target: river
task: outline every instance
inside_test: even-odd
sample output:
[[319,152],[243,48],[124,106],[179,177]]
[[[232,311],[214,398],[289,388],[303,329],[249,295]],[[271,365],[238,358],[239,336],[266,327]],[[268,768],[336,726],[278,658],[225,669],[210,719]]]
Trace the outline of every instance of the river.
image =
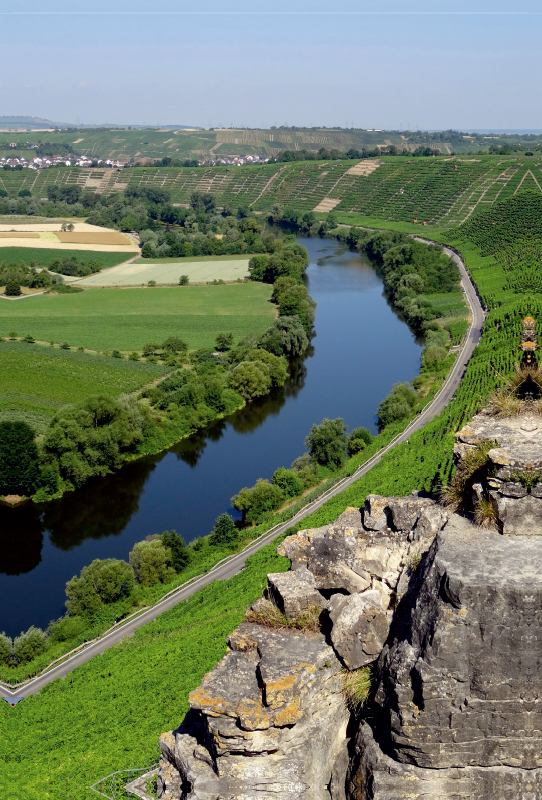
[[383,282],[367,259],[344,249],[337,241],[298,238],[309,249],[308,291],[317,303],[315,326],[317,334],[307,358],[295,366],[284,389],[215,424],[164,452],[128,465],[114,475],[93,481],[80,490],[40,507],[0,508],[0,629],[13,637],[33,624],[42,627],[64,613],[65,582],[96,558],[127,558],[134,543],[151,534],[174,528],[188,541],[210,532],[217,516],[226,509],[235,516],[229,498],[244,486],[252,486],[258,477],[270,477],[278,466],[287,466],[304,451],[304,439],[313,423],[329,418],[342,417],[350,428],[362,425],[376,432],[376,408],[395,382],[409,381],[419,372],[421,345],[389,306],[383,294]]

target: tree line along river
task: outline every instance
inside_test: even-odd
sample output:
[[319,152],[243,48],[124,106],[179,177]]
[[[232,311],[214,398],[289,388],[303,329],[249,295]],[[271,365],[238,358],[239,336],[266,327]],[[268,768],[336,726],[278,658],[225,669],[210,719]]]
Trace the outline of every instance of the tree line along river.
[[30,504],[16,509],[0,507],[0,629],[13,637],[33,624],[42,627],[64,613],[65,583],[95,558],[126,558],[134,543],[151,534],[174,528],[188,541],[209,533],[217,516],[226,510],[236,516],[229,499],[244,486],[252,486],[258,477],[270,477],[278,466],[287,466],[305,450],[304,439],[313,423],[329,418],[342,417],[350,428],[362,425],[376,432],[376,412],[380,401],[387,395],[393,383],[411,380],[419,372],[421,345],[385,301],[382,281],[366,257],[350,252],[334,240],[298,238],[309,249],[308,291],[317,303],[315,324],[316,336],[305,360],[293,363],[286,387],[196,434],[164,452],[129,464],[112,476],[91,481],[84,488],[38,508]]

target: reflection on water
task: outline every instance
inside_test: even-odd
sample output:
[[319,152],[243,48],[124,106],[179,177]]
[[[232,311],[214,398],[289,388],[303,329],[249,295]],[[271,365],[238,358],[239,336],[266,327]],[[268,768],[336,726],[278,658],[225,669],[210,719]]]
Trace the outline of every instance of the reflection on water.
[[287,466],[304,451],[304,439],[313,423],[340,415],[351,428],[362,424],[376,431],[376,408],[394,382],[412,379],[419,370],[420,347],[404,323],[391,311],[383,295],[381,280],[367,260],[342,248],[336,241],[304,239],[312,259],[307,275],[308,289],[318,304],[315,323],[318,334],[304,360],[293,361],[287,385],[163,452],[128,465],[114,475],[89,482],[84,488],[40,507],[0,508],[0,629],[14,635],[34,624],[44,626],[63,612],[65,582],[96,558],[126,558],[134,543],[151,534],[175,527],[188,541],[209,532],[217,516],[229,507],[231,497],[243,486],[252,486],[258,477],[270,477],[277,467]]

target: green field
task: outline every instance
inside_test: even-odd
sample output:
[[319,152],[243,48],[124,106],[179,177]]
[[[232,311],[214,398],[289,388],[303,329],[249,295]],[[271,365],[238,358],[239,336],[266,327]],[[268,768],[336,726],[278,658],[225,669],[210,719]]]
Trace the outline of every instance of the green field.
[[185,340],[190,348],[212,347],[219,332],[232,332],[236,342],[248,333],[261,334],[272,323],[276,307],[268,302],[271,295],[271,286],[259,283],[167,288],[115,289],[90,289],[81,293],[52,296],[42,295],[14,302],[0,301],[0,335],[5,336],[13,330],[21,336],[30,334],[37,340],[63,342],[91,349],[117,349],[122,351],[141,350],[147,342],[155,341],[159,344],[169,336],[176,335]]
[[40,267],[47,267],[54,259],[72,259],[85,262],[92,260],[98,261],[102,266],[103,270],[117,265],[132,257],[135,253],[119,252],[115,251],[109,252],[64,249],[61,245],[58,249],[43,249],[39,248],[2,246],[0,250],[0,262],[4,261],[10,264],[17,264],[23,261],[28,265],[32,262],[36,262]]
[[117,397],[124,393],[131,392],[165,374],[167,368],[152,364],[118,359],[94,354],[67,351],[43,345],[34,345],[16,341],[0,342],[0,418],[16,417],[23,411],[26,420],[32,422],[38,431],[42,432],[57,409],[66,404],[83,400],[88,396],[103,392]]
[[110,270],[92,275],[79,281],[77,285],[85,287],[100,286],[127,286],[146,285],[148,281],[153,280],[158,284],[178,284],[181,275],[186,275],[191,283],[201,283],[216,280],[232,281],[241,280],[249,276],[248,270],[249,258],[230,256],[219,258],[209,258],[195,261],[191,258],[172,258],[159,260],[141,259],[123,266],[116,267]]

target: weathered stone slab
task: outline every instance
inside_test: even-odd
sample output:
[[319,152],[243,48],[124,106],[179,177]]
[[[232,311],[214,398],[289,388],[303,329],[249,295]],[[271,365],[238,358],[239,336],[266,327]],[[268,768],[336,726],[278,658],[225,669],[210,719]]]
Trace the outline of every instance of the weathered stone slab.
[[348,596],[334,595],[331,599],[329,605],[329,611],[332,622],[331,638],[335,650],[340,655],[348,669],[352,670],[365,666],[375,660],[381,652],[389,630],[389,623],[382,608],[381,597],[379,591],[374,590],[363,593]]

